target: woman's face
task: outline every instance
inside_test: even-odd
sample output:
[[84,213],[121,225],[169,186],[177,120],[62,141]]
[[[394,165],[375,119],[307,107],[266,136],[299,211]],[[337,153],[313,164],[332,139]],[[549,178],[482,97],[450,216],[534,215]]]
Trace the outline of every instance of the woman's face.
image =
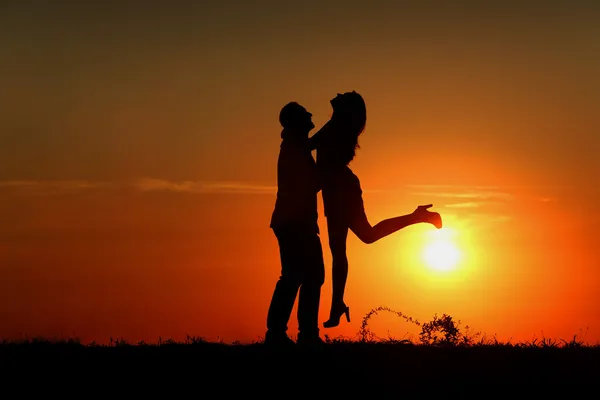
[[345,104],[347,104],[349,97],[352,93],[353,92],[347,92],[342,94],[338,93],[330,102],[334,111],[335,111]]

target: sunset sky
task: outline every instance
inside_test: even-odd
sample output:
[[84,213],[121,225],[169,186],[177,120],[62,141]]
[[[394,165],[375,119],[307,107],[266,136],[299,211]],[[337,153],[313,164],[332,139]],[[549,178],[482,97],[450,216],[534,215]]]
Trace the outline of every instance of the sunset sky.
[[[412,226],[368,246],[349,234],[348,249],[350,268],[346,299],[353,321],[320,331],[322,335],[354,337],[367,311],[383,304],[424,322],[443,312],[497,339],[519,341],[543,337],[572,339],[576,333],[591,344],[600,341],[600,84],[600,7],[592,2],[453,2],[347,1],[201,1],[194,5],[187,1],[117,2],[2,2],[0,14],[0,338],[43,336],[79,337],[83,341],[183,339],[187,335],[216,340],[251,342],[264,335],[267,308],[280,270],[277,242],[269,226],[276,193],[276,165],[280,142],[279,108],[295,100],[312,112],[317,131],[331,116],[330,98],[355,89],[367,102],[367,126],[351,168],[361,178],[367,215],[373,224],[384,218],[410,213],[420,204],[432,203],[444,219],[445,228],[437,233],[430,225]],[[438,236],[461,255],[451,270],[439,271],[429,264],[426,249]],[[331,291],[331,263],[320,194],[319,212],[326,266],[319,323],[328,319]],[[373,319],[372,330],[380,336],[413,334],[419,331],[396,317],[381,315]],[[295,311],[290,322],[290,335],[297,333]]]

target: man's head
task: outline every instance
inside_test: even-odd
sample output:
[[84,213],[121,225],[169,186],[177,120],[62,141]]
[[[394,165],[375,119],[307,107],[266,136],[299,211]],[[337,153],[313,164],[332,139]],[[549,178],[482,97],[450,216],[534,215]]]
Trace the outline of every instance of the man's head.
[[[283,107],[280,112],[279,117],[280,124],[284,129],[285,135],[291,135],[302,137],[305,135],[308,136],[308,134],[314,127],[312,120],[312,114],[309,112],[302,106],[296,102],[290,102]],[[284,135],[282,132],[282,138]]]

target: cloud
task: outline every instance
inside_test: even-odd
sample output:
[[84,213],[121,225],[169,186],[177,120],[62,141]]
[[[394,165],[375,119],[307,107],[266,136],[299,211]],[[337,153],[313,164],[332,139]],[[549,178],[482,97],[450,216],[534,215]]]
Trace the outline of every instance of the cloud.
[[247,194],[276,194],[276,186],[256,184],[243,182],[217,181],[212,182],[200,181],[171,181],[162,179],[148,178],[144,178],[135,182],[133,186],[139,190],[144,192],[153,191],[165,191],[185,193],[214,193]]
[[108,190],[122,187],[145,192],[155,192],[159,191],[183,193],[217,193],[240,194],[276,194],[276,186],[274,186],[244,182],[228,181],[172,181],[163,179],[143,178],[129,183],[105,182],[78,180],[20,180],[0,181],[0,193],[15,195],[25,195],[42,196],[76,194],[82,193],[95,189]]
[[446,210],[443,214],[456,218],[462,222],[469,225],[470,229],[489,229],[512,220],[512,204],[515,200],[515,196],[502,188],[497,186],[439,185],[408,185],[409,194],[431,198],[437,198],[439,201],[431,201]]
[[445,198],[460,199],[479,199],[483,200],[492,199],[497,199],[501,200],[510,201],[514,199],[514,196],[507,193],[488,191],[467,190],[463,192],[433,192],[435,191],[428,192],[424,191],[418,192],[411,192],[412,195],[427,196],[432,196]]
[[[128,182],[114,182],[83,180],[14,180],[0,181],[0,193],[5,194],[46,196],[76,194],[94,190],[107,190],[119,188],[131,189],[143,192],[165,192],[207,194],[211,193],[273,195],[277,192],[277,186],[253,182],[229,181],[172,180],[146,177]],[[471,209],[486,206],[500,206],[514,200],[514,196],[493,186],[463,186],[441,185],[408,185],[409,194],[420,196],[448,199],[444,207],[453,208]],[[391,190],[371,188],[365,188],[364,193],[385,193]],[[557,201],[553,197],[539,197],[537,201],[544,202]]]
[[496,202],[476,201],[472,201],[470,202],[466,202],[456,203],[446,204],[445,207],[448,208],[478,208],[486,206],[500,206],[504,204],[502,203]]
[[502,191],[497,186],[463,186],[441,185],[408,185],[411,195],[447,198],[452,199],[473,200],[475,201],[461,203],[465,207],[480,205],[480,202],[474,202],[477,200],[495,200],[505,202],[515,200],[512,194]]

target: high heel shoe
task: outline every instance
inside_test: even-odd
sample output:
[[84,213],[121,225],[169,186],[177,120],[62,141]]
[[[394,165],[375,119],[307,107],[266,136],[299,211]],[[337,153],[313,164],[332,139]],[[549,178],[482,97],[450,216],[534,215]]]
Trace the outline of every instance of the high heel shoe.
[[329,320],[323,323],[324,328],[330,328],[338,326],[340,321],[341,316],[345,314],[347,322],[350,322],[350,318],[349,307],[342,303],[341,305],[331,309],[330,314]]
[[414,216],[416,216],[419,222],[426,222],[430,223],[436,227],[437,229],[441,229],[443,225],[441,217],[439,213],[435,212],[428,211],[428,209],[432,207],[432,203],[428,205],[423,205],[419,206],[413,213]]

